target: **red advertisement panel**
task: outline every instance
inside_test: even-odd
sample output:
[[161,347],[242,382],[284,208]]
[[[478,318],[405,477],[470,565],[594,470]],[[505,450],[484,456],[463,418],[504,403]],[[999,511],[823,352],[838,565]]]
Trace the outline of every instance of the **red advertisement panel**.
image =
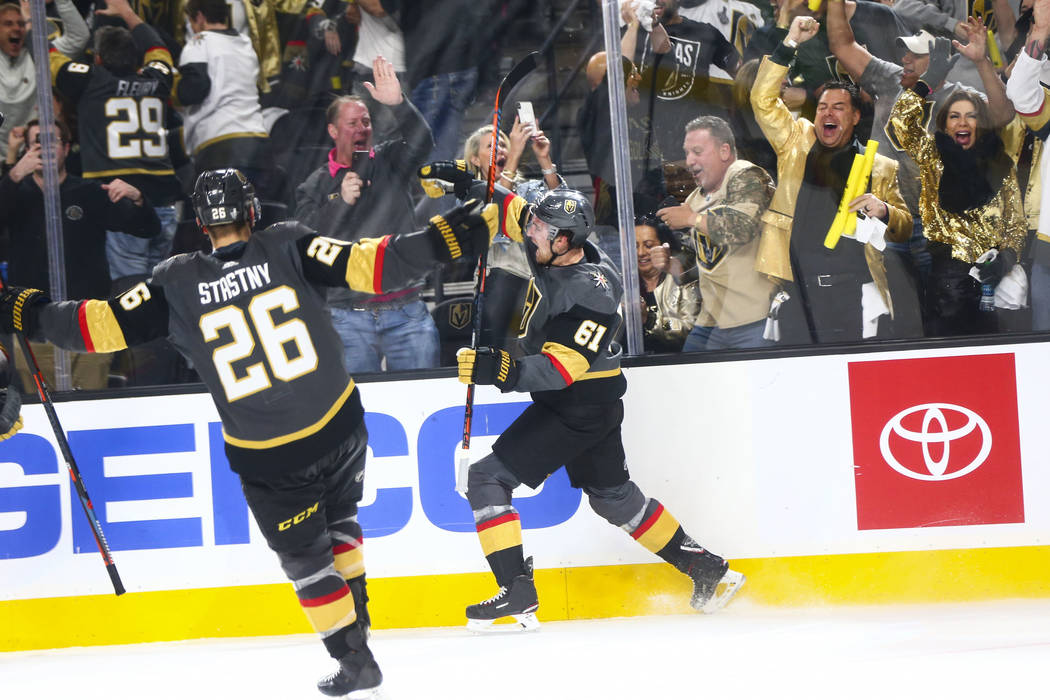
[[1013,354],[983,355],[848,363],[858,525],[860,530],[1024,522],[1015,366]]

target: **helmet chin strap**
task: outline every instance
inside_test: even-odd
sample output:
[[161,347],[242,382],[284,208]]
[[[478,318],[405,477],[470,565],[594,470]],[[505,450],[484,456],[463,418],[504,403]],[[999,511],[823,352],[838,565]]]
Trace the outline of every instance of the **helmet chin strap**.
[[559,253],[555,252],[554,245],[560,235],[564,235],[560,230],[555,232],[553,236],[550,239],[551,259],[544,265],[547,267],[553,266],[555,259],[568,252],[571,248],[567,249],[564,253]]

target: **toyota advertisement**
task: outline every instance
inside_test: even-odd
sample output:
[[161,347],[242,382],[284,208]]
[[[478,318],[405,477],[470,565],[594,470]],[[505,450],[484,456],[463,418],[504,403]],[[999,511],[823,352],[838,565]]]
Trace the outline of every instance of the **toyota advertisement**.
[[1012,353],[923,359],[853,362],[849,364],[850,407],[856,487],[857,525],[860,530],[1011,523],[1025,522],[1017,401],[1015,361]]

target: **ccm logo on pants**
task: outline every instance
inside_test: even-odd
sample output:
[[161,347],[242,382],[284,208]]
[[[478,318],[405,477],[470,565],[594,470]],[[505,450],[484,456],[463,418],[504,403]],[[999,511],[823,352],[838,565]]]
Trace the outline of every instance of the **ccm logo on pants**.
[[278,524],[278,531],[284,531],[288,529],[293,525],[301,523],[315,513],[316,513],[319,507],[319,501],[305,510],[299,513],[292,518]]

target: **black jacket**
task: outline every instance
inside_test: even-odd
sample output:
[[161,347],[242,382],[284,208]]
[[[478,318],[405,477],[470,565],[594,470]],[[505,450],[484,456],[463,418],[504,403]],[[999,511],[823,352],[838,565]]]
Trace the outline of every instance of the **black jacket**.
[[[107,298],[110,293],[110,274],[105,250],[106,230],[114,230],[145,238],[153,237],[160,232],[160,224],[152,206],[144,199],[142,206],[137,206],[127,199],[112,203],[100,183],[68,175],[60,187],[67,298]],[[7,257],[9,282],[13,285],[50,290],[43,194],[30,175],[16,183],[6,175],[0,181],[0,221],[6,222],[11,238]]]

